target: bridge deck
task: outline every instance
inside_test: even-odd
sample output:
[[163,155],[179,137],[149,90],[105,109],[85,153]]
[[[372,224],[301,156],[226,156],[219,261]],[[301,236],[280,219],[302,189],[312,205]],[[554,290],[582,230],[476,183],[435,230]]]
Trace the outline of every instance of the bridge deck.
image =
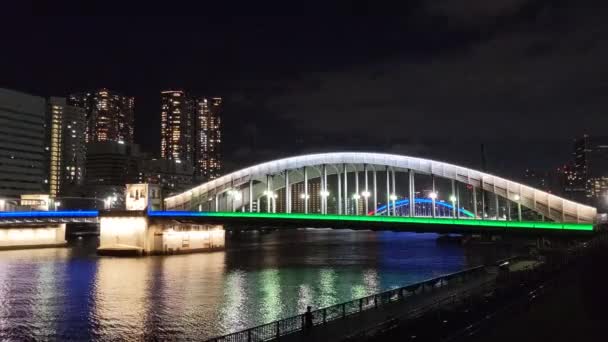
[[267,227],[296,227],[366,229],[410,231],[449,233],[457,233],[493,231],[532,233],[565,233],[572,234],[593,232],[594,228],[593,224],[586,223],[517,221],[443,218],[363,215],[357,216],[351,215],[284,213],[218,212],[177,211],[149,211],[148,216],[152,218],[159,218],[185,220],[191,220],[200,222],[232,224],[238,225],[240,229]]
[[422,296],[414,296],[404,301],[398,301],[380,306],[376,309],[361,312],[343,319],[334,320],[325,324],[314,326],[307,334],[301,330],[285,336],[281,336],[280,340],[289,342],[312,341],[339,341],[351,336],[370,330],[379,324],[387,321],[392,318],[404,315],[413,310],[419,309],[461,293],[478,289],[482,290],[482,285],[488,283],[493,283],[497,276],[493,274],[487,274],[484,276],[470,280],[464,283],[457,283],[449,285]]

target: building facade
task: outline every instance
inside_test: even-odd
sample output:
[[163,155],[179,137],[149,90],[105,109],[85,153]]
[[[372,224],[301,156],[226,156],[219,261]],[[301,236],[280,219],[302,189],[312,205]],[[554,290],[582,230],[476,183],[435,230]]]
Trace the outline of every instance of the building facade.
[[46,102],[44,98],[6,89],[0,89],[0,198],[16,198],[23,194],[41,193],[44,189],[47,178],[48,164],[46,158],[45,148]]
[[51,197],[55,197],[62,193],[66,192],[68,188],[82,185],[84,180],[86,151],[85,138],[85,113],[84,109],[72,106],[68,106],[65,98],[57,97],[50,97],[47,103],[47,158],[49,166],[48,179],[48,188]]
[[139,174],[138,169],[138,165],[142,157],[137,145],[107,141],[87,144],[86,171],[86,179],[83,194],[88,197],[93,197],[109,201],[110,203],[106,204],[106,208],[124,208],[124,194],[125,184],[137,183]]
[[[321,210],[321,199],[320,195],[321,187],[319,179],[312,179],[308,181],[308,213],[319,213]],[[305,189],[303,181],[298,183],[295,183],[290,186],[291,192],[291,198],[292,204],[291,211],[294,213],[305,213]],[[285,202],[285,188],[278,190],[278,197],[276,200],[277,212],[285,212],[284,204]],[[262,206],[261,210],[262,212],[266,209]]]
[[129,144],[133,143],[134,131],[134,97],[124,96],[104,88],[90,92],[73,94],[69,96],[68,101],[69,105],[85,109],[86,119],[86,132],[85,138],[87,143],[111,141],[121,143]]
[[574,178],[572,182],[572,188],[577,194],[576,199],[586,197],[591,204],[600,205],[606,207],[605,203],[608,198],[608,137],[592,137],[584,134],[583,136],[574,140],[574,162],[573,164]]
[[199,98],[195,100],[195,135],[196,139],[195,144],[195,153],[194,157],[195,163],[195,176],[198,181],[205,182],[216,178],[221,175],[222,165],[221,144],[222,146],[221,121],[222,98],[217,97],[211,98]]
[[193,110],[192,101],[188,99],[183,91],[177,91],[169,90],[161,92],[161,158],[168,160],[173,160],[179,162],[191,162],[193,158],[193,151],[194,149],[192,136],[194,132],[193,127]]
[[187,162],[181,162],[179,163],[174,160],[160,159],[145,159],[140,161],[138,179],[138,183],[156,184],[160,185],[163,194],[168,195],[186,190],[193,186],[193,168],[191,163]]
[[161,159],[190,163],[194,168],[194,177],[197,182],[204,182],[216,178],[221,174],[222,166],[221,146],[222,142],[221,123],[222,97],[193,97],[180,90],[161,91]]

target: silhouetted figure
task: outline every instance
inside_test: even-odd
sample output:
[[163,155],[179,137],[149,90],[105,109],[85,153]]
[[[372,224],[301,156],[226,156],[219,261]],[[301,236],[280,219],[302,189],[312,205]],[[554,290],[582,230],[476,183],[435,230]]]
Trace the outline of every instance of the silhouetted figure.
[[307,306],[307,310],[304,316],[305,316],[305,333],[308,334],[312,328],[313,326],[313,315],[311,311],[311,306]]

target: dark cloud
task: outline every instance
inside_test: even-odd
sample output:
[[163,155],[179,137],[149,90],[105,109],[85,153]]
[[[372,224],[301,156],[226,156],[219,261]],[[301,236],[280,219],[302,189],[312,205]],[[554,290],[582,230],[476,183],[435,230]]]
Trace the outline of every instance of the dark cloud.
[[276,157],[326,150],[371,150],[420,155],[473,166],[480,164],[479,145],[485,142],[490,168],[514,174],[531,165],[557,165],[569,158],[571,138],[582,133],[601,134],[608,123],[606,94],[608,69],[608,29],[606,5],[602,1],[530,0],[414,0],[387,15],[372,16],[375,6],[329,7],[321,15],[261,16],[224,16],[217,13],[203,18],[52,18],[14,19],[5,42],[7,47],[0,56],[0,86],[19,89],[41,95],[60,95],[76,90],[106,86],[136,97],[136,139],[149,151],[158,151],[159,89],[179,88],[200,94],[224,95],[225,153],[229,169]]
[[[608,46],[603,39],[608,33],[608,26],[601,18],[607,11],[597,8],[567,8],[548,5],[536,8],[536,12],[526,20],[514,19],[512,25],[488,39],[470,44],[464,52],[442,51],[432,55],[423,61],[413,60],[406,53],[364,65],[359,65],[336,71],[313,72],[290,84],[290,92],[271,99],[269,109],[305,132],[342,136],[345,130],[350,135],[359,135],[371,141],[382,135],[398,140],[406,138],[411,142],[398,150],[442,156],[440,151],[420,149],[414,146],[432,146],[443,149],[470,146],[472,141],[494,144],[499,152],[511,158],[519,168],[530,156],[521,150],[539,151],[530,144],[567,147],[560,151],[544,150],[541,158],[532,157],[529,163],[559,163],[570,154],[568,143],[573,136],[584,133],[602,135],[608,122],[606,97],[608,65],[604,62],[608,56]],[[467,1],[459,7],[460,2],[442,2],[432,7],[451,17],[491,18],[518,15],[520,9],[530,3],[525,1],[504,1],[478,7],[476,1]],[[438,140],[445,142],[443,146],[431,145]]]

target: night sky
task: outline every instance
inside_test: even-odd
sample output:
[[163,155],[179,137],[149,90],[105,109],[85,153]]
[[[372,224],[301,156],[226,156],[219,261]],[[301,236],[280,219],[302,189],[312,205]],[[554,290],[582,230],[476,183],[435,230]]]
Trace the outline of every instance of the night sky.
[[407,6],[388,11],[361,4],[335,6],[296,15],[270,16],[228,16],[218,9],[209,17],[136,18],[32,16],[3,18],[0,60],[0,86],[43,96],[64,96],[71,92],[106,87],[136,98],[136,140],[146,152],[159,153],[159,91],[166,89],[182,89],[194,94],[225,97],[224,150],[228,170],[256,162],[299,153],[338,150],[358,150],[399,153],[439,159],[477,168],[481,165],[480,143],[486,144],[488,170],[508,177],[519,178],[526,167],[550,169],[569,161],[573,137],[585,133],[604,136],[608,122],[608,12],[603,1],[452,0],[409,1]]

